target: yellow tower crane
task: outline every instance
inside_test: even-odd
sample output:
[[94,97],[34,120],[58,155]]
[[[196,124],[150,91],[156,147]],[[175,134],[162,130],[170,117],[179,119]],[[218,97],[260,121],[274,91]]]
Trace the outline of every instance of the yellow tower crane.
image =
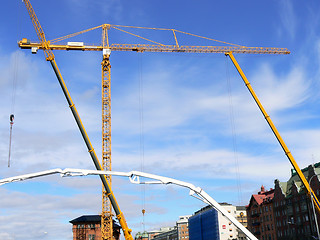
[[[306,189],[308,194],[313,200],[319,213],[320,213],[320,203],[309,184],[277,130],[270,117],[266,112],[242,70],[234,57],[233,53],[260,54],[290,54],[289,50],[285,48],[255,47],[248,47],[229,43],[173,29],[137,27],[105,24],[78,32],[49,41],[46,40],[44,33],[29,1],[30,0],[23,0],[26,6],[35,28],[40,42],[31,42],[24,37],[19,43],[20,48],[25,49],[31,49],[34,54],[39,49],[44,50],[47,61],[50,61],[65,95],[69,105],[85,141],[89,152],[97,169],[111,170],[111,97],[110,52],[115,51],[157,52],[205,53],[222,53],[229,57],[233,63],[266,120],[285,153],[288,159],[300,178]],[[71,50],[94,51],[103,51],[102,70],[102,167],[100,164],[83,126],[60,73],[57,67],[52,50]],[[131,232],[117,203],[111,189],[111,179],[108,175],[107,177],[101,177],[103,184],[102,214],[101,219],[102,239],[112,240],[112,217],[111,204],[123,230],[126,240],[132,239]],[[173,34],[175,44],[171,45],[163,44],[124,30],[124,28],[148,29],[152,30],[171,31]],[[86,45],[81,42],[71,42],[67,44],[55,44],[58,42],[99,28],[102,28],[102,44],[98,46],[94,45]],[[129,44],[109,43],[108,32],[111,28],[131,35],[152,43],[153,44],[139,44],[141,43]],[[187,46],[179,44],[176,33],[184,34],[217,42],[225,46]]]
[[[102,131],[103,139],[103,164],[101,165],[93,147],[82,123],[79,115],[70,95],[66,85],[59,70],[55,60],[55,57],[49,44],[50,42],[46,40],[44,32],[37,17],[29,0],[23,0],[26,6],[29,14],[32,21],[40,42],[39,44],[43,50],[47,61],[50,61],[57,78],[69,105],[86,145],[88,150],[97,170],[111,170],[111,123],[110,119],[111,115],[110,106],[110,70],[109,55],[105,53],[102,65],[103,77],[103,84],[102,82],[103,90],[102,96],[103,106],[103,133]],[[113,240],[112,213],[111,205],[112,205],[123,231],[126,240],[133,240],[131,233],[131,229],[128,228],[125,218],[118,205],[114,195],[111,189],[111,180],[110,176],[100,175],[101,180],[103,184],[103,206],[101,218],[101,229],[102,239]]]

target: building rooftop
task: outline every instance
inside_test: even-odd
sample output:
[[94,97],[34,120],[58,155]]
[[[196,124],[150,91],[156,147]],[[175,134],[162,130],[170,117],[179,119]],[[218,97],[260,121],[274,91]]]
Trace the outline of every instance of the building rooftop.
[[148,237],[148,232],[144,231],[145,232],[140,233],[142,232],[138,232],[135,236],[135,238],[141,237],[146,238]]
[[[279,184],[279,186],[282,191],[282,192],[286,197],[292,195],[292,191],[294,184],[297,189],[299,193],[305,192],[304,191],[304,186],[295,170],[293,169],[291,169],[291,175],[290,179],[286,182],[281,182],[277,179],[275,180],[275,184]],[[308,166],[308,167],[301,169],[301,170],[303,174],[306,178],[308,180],[314,175],[319,175],[320,173],[320,161],[319,163],[313,164]],[[320,177],[318,176],[317,176],[318,178]]]
[[239,211],[245,211],[246,209],[246,207],[244,206],[236,206],[236,210]]
[[70,221],[69,222],[73,224],[75,223],[79,223],[94,222],[101,222],[101,215],[85,215],[81,216]]
[[266,203],[271,202],[274,196],[274,189],[271,188],[269,191],[266,191],[263,185],[261,187],[261,191],[257,194],[253,194],[251,198],[248,206],[246,207],[249,208],[250,208],[251,203],[252,205],[253,199],[259,205],[263,204],[261,203]]
[[[69,222],[73,224],[82,223],[101,223],[101,215],[85,215],[81,216],[70,221]],[[113,224],[115,228],[120,228],[120,225],[114,220],[113,219]]]
[[191,215],[187,215],[185,216],[180,216],[178,221],[176,222],[177,224],[188,223],[188,219],[192,216]]

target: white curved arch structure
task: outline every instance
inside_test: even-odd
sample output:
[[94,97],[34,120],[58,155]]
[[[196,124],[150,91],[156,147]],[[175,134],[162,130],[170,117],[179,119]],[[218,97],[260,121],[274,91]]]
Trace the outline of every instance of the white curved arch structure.
[[[21,181],[34,178],[56,174],[60,174],[62,177],[71,176],[102,175],[110,175],[117,176],[128,177],[131,183],[138,184],[172,184],[176,185],[190,189],[189,195],[195,197],[200,200],[210,205],[228,219],[246,235],[247,239],[254,240],[258,240],[256,237],[230,214],[221,206],[209,195],[205,191],[199,187],[194,186],[193,184],[181,181],[175,179],[152,174],[136,171],[124,172],[91,170],[67,168],[63,170],[59,168],[55,169],[34,173],[28,174],[7,178],[0,180],[0,185],[1,185],[17,181]],[[150,181],[140,181],[140,177],[150,179]]]

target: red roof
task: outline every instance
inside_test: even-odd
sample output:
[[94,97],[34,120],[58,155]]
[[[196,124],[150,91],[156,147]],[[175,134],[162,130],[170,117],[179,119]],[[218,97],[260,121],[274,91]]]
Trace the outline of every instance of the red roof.
[[250,200],[250,204],[246,207],[249,208],[251,204],[253,199],[257,202],[258,205],[261,205],[262,203],[266,203],[271,201],[273,199],[274,195],[274,189],[271,188],[269,191],[265,191],[264,187],[262,185],[261,190],[258,194],[253,194]]
[[272,190],[273,191],[264,192],[266,193],[256,194],[252,195],[252,196],[260,206],[264,201],[271,200],[273,199],[274,195],[274,191]]

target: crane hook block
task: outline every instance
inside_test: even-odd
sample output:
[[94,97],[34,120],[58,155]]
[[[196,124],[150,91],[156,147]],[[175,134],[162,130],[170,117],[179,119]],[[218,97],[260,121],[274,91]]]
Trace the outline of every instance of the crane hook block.
[[142,209],[142,213],[144,216],[145,212],[145,209]]
[[10,121],[12,125],[14,120],[14,115],[12,113],[10,116]]

